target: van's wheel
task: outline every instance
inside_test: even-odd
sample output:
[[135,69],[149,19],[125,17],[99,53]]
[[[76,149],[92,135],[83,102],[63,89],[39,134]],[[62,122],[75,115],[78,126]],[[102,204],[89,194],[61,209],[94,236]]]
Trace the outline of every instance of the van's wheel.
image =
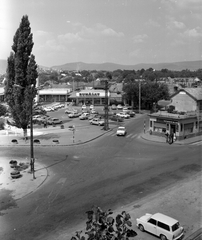
[[144,228],[143,225],[140,224],[139,227],[140,231],[144,232]]
[[166,236],[164,235],[160,235],[160,239],[163,240],[167,240]]

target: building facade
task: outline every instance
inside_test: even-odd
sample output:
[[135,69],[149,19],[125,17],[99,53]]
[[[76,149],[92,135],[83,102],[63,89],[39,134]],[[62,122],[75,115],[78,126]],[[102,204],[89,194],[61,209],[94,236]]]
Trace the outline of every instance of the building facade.
[[149,120],[149,128],[150,134],[159,135],[164,136],[166,133],[171,134],[175,134],[178,140],[180,140],[202,134],[202,88],[184,88],[186,89],[181,89],[177,92],[171,96],[171,103],[170,105],[174,106],[174,110],[172,112],[164,111],[159,111],[155,113],[149,115],[150,119]]

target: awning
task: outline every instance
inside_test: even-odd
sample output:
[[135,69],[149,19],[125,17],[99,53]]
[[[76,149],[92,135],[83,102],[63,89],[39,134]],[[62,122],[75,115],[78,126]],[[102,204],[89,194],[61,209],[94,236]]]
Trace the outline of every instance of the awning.
[[172,101],[170,100],[160,100],[156,103],[160,106],[163,107],[169,106],[167,105],[171,104]]

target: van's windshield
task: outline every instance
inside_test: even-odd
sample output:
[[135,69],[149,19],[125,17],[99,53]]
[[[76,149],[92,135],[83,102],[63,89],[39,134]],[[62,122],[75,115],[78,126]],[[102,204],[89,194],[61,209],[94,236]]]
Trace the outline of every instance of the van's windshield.
[[178,228],[179,230],[180,224],[179,226],[179,222],[178,222],[172,226],[172,230],[173,232],[177,230]]

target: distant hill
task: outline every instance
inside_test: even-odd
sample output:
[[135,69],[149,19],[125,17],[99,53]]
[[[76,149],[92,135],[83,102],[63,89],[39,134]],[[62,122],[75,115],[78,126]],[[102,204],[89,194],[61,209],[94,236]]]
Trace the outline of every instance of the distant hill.
[[155,64],[151,63],[144,63],[133,65],[123,65],[111,63],[103,63],[99,64],[91,63],[87,63],[79,62],[69,63],[62,65],[54,66],[50,67],[53,69],[62,70],[75,70],[79,71],[84,70],[91,70],[89,71],[95,70],[99,71],[103,70],[108,71],[113,71],[118,69],[125,70],[141,70],[142,68],[146,69],[151,68],[158,70],[165,69],[176,71],[179,71],[187,69],[194,71],[200,69],[202,69],[202,61],[187,61],[185,62],[164,63],[159,63]]
[[[109,71],[113,71],[118,69],[125,70],[140,70],[143,68],[145,69],[152,68],[157,70],[166,69],[174,71],[181,71],[187,69],[193,71],[195,71],[199,69],[202,69],[202,60],[197,60],[199,61],[187,61],[183,62],[163,63],[155,63],[157,64],[149,63],[142,63],[134,65],[123,65],[112,63],[86,63],[80,62],[68,63],[61,65],[52,66],[51,68],[53,69],[62,70],[67,70],[71,71],[76,70],[76,71],[87,70],[91,71],[93,70],[102,71],[100,70]],[[5,60],[0,60],[0,74],[2,74],[6,73],[7,61]],[[41,66],[39,66],[40,68],[45,70],[50,69],[49,67]]]

